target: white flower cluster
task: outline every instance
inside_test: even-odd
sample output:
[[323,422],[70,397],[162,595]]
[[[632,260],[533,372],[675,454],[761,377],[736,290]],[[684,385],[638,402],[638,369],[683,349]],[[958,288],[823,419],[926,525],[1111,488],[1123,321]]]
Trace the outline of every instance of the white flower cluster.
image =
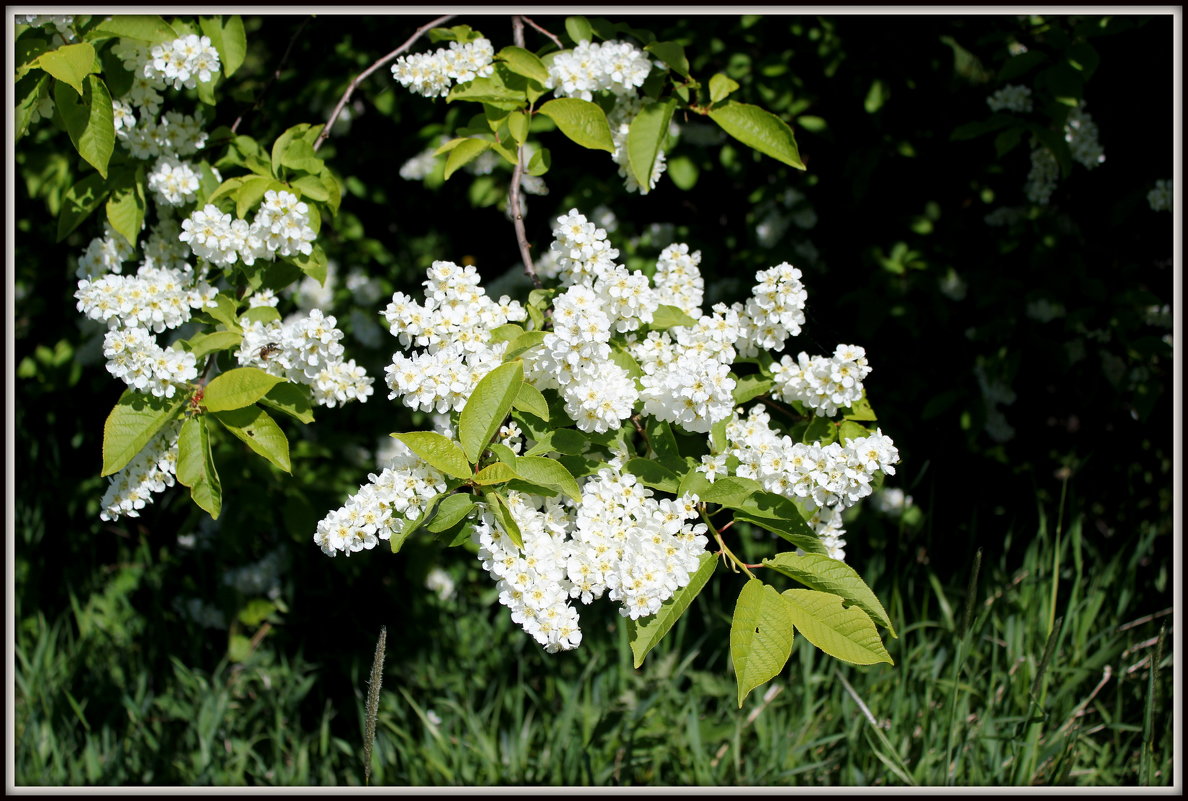
[[863,347],[838,344],[832,357],[818,356],[810,357],[802,351],[794,362],[789,355],[783,356],[780,362],[772,365],[775,388],[785,402],[800,402],[820,416],[832,416],[841,408],[849,407],[863,397],[862,381],[870,372]]
[[448,49],[444,48],[429,53],[415,54],[399,57],[391,67],[392,75],[400,84],[414,93],[427,97],[443,97],[448,94],[454,82],[464,83],[493,74],[494,49],[490,41],[484,38],[465,43],[450,42]]
[[790,336],[798,336],[805,319],[804,312],[807,295],[802,283],[800,270],[785,262],[755,274],[757,282],[753,289],[752,296],[740,312],[740,320],[743,328],[739,351],[743,357],[753,357],[759,350],[782,350],[784,341]]
[[987,103],[992,111],[1008,111],[1022,113],[1030,112],[1033,106],[1030,87],[1022,85],[1008,85],[997,90],[994,94],[987,98]]
[[607,91],[617,95],[633,94],[646,80],[652,65],[645,52],[626,42],[610,41],[599,43],[584,41],[571,50],[558,53],[550,65],[547,87],[555,90],[558,97],[577,97],[591,102],[594,92]]
[[397,352],[386,371],[391,400],[399,397],[409,408],[442,413],[463,408],[473,389],[485,374],[500,364],[507,346],[504,342],[493,346],[489,343],[492,330],[501,325],[526,319],[526,312],[520,304],[503,296],[497,301],[491,300],[480,285],[480,277],[473,266],[460,267],[449,261],[435,261],[428,271],[425,285],[425,303],[419,304],[400,291],[395,294],[383,313],[392,334],[398,338],[402,346],[425,348],[424,352],[410,356]]
[[190,319],[192,311],[214,305],[213,298],[218,291],[204,281],[195,278],[190,271],[155,267],[145,264],[132,276],[109,274],[92,279],[80,280],[76,291],[77,309],[89,318],[106,324],[110,327],[140,327],[158,333],[178,327]]
[[1025,186],[1025,192],[1030,202],[1045,206],[1049,201],[1050,197],[1055,188],[1059,174],[1059,166],[1055,156],[1048,148],[1041,145],[1035,145],[1031,153],[1031,168]]
[[1173,203],[1173,187],[1171,179],[1163,179],[1156,181],[1154,186],[1147,195],[1148,202],[1150,207],[1153,211],[1171,211]]
[[101,502],[100,518],[105,521],[113,521],[122,516],[139,517],[139,512],[150,500],[153,493],[162,492],[165,488],[174,484],[180,424],[175,424],[158,433],[128,464],[109,479],[109,484]]
[[132,257],[134,249],[123,236],[114,231],[109,222],[104,221],[104,236],[92,239],[77,264],[76,275],[79,279],[88,279],[110,273],[121,273],[123,263]]
[[509,608],[512,619],[550,653],[576,648],[582,639],[577,611],[569,602],[571,585],[565,573],[569,551],[566,545],[566,536],[571,524],[570,516],[560,502],[509,492],[507,498],[509,510],[520,532],[524,548],[520,549],[496,523],[493,515],[485,510],[475,527],[475,538],[479,547],[478,556],[483,566],[496,581],[500,602]]
[[210,83],[221,68],[220,58],[209,37],[190,34],[166,43],[153,45],[149,51],[150,58],[144,62],[142,69],[143,76],[159,84],[162,88],[171,86],[175,89],[194,88],[200,83]]
[[150,112],[143,111],[143,119],[137,119],[132,106],[125,102],[113,100],[113,113],[121,122],[116,137],[133,158],[145,160],[152,158],[167,157],[175,158],[192,155],[204,147],[208,135],[203,128],[205,124],[200,115],[187,115],[174,111],[166,111],[159,120],[153,119]]
[[1085,104],[1082,100],[1078,106],[1070,110],[1065,123],[1064,133],[1065,141],[1069,144],[1073,159],[1089,169],[1094,168],[1105,161],[1104,149],[1099,141],[1097,127],[1090,116],[1085,110]]
[[646,339],[633,345],[631,352],[643,370],[641,398],[644,402],[644,412],[658,419],[674,423],[691,432],[708,433],[715,423],[730,416],[733,409],[733,391],[737,383],[730,375],[730,366],[736,356],[734,344],[741,334],[738,310],[718,303],[710,316],[701,316],[693,326],[677,326],[670,332],[651,332]]
[[655,289],[662,295],[664,304],[675,306],[688,315],[695,316],[700,314],[704,291],[704,281],[700,273],[699,267],[701,256],[700,251],[689,253],[688,244],[674,243],[664,248],[659,257],[653,279]]
[[[846,444],[835,442],[827,444],[794,442],[786,435],[781,436],[769,427],[769,414],[756,405],[744,419],[736,412],[727,425],[726,434],[728,445],[725,455],[738,461],[733,475],[758,480],[767,491],[799,499],[810,514],[833,507],[838,511],[853,505],[872,492],[871,482],[878,471],[893,476],[899,456],[892,440],[878,431],[872,435],[851,440]],[[844,555],[838,542],[841,535],[840,518],[822,513],[816,519],[817,532],[829,548],[824,533],[833,538],[833,548],[829,555],[840,560]],[[715,471],[703,470],[711,481],[729,473],[718,460]]]
[[187,243],[195,255],[217,265],[230,265],[240,260],[251,266],[257,258],[272,260],[277,256],[287,257],[299,254],[310,255],[316,234],[310,225],[307,205],[290,192],[268,190],[252,223],[230,216],[211,204],[194,211],[182,224],[183,231],[179,237],[180,241]]
[[154,198],[159,205],[174,207],[186,205],[194,200],[199,188],[199,175],[190,163],[168,156],[161,156],[147,176],[148,187],[154,194]]
[[254,366],[293,382],[310,385],[315,403],[332,408],[356,399],[364,403],[373,392],[373,378],[352,360],[343,361],[344,349],[340,342],[344,335],[336,326],[336,319],[312,308],[306,315],[297,316],[285,322],[278,320],[267,322],[253,321],[244,325],[243,340],[235,355],[240,366]]
[[413,520],[420,516],[429,500],[446,489],[445,476],[406,449],[378,474],[368,474],[369,481],[340,508],[333,511],[318,523],[314,540],[324,553],[332,557],[341,552],[347,555],[375,547],[379,540],[389,540],[393,534],[400,534],[406,519]]
[[581,503],[572,511],[559,501],[508,492],[508,508],[520,532],[524,547],[519,549],[488,511],[475,526],[481,564],[497,582],[500,602],[511,609],[512,619],[549,652],[576,648],[581,642],[578,614],[571,602],[591,603],[604,595],[619,603],[620,615],[636,619],[657,613],[662,603],[687,584],[707,546],[706,525],[686,522],[696,516],[696,498],[684,497],[674,500],[658,500],[630,474],[622,475],[606,467],[583,485]]
[[114,376],[122,380],[130,387],[141,392],[148,392],[157,397],[173,398],[179,386],[186,386],[197,378],[196,360],[193,354],[179,349],[160,347],[145,327],[112,328],[105,336],[103,353],[107,360],[107,369]]

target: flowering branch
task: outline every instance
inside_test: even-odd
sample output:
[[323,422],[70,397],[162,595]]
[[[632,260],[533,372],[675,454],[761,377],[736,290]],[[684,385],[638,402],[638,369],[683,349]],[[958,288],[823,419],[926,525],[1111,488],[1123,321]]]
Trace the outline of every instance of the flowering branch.
[[380,67],[397,57],[407,50],[427,31],[452,19],[454,15],[446,15],[437,18],[417,29],[412,36],[396,49],[379,59],[353,79],[336,105],[325,126],[319,135],[313,147],[316,152],[329,136],[331,130],[345,105],[358,85]]

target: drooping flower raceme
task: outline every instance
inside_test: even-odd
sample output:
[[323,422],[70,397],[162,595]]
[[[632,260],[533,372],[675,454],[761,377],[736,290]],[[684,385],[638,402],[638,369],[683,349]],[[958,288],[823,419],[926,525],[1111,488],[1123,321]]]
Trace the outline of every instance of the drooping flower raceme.
[[1021,85],[1009,85],[999,89],[986,100],[992,111],[1007,111],[1024,113],[1032,111],[1031,91],[1029,87]]
[[852,405],[863,397],[862,380],[870,373],[863,348],[849,345],[838,345],[832,357],[810,356],[802,351],[794,362],[787,354],[772,369],[775,387],[785,402],[800,402],[820,416],[833,416],[838,410]]
[[123,516],[136,517],[151,499],[153,493],[162,492],[165,488],[174,484],[180,424],[171,424],[159,433],[123,468],[110,477],[107,489],[101,501],[100,518],[105,521],[113,521]]
[[587,41],[579,43],[572,51],[558,53],[549,67],[549,81],[546,88],[553,88],[558,97],[575,97],[591,102],[594,92],[608,91],[616,95],[634,94],[647,78],[652,66],[645,53],[627,42],[609,41],[598,43]]
[[487,77],[493,73],[494,50],[490,41],[484,38],[464,43],[450,42],[448,48],[439,49],[430,53],[414,54],[399,57],[391,67],[392,75],[400,84],[414,93],[430,98],[447,96],[454,83],[467,83],[478,77]]

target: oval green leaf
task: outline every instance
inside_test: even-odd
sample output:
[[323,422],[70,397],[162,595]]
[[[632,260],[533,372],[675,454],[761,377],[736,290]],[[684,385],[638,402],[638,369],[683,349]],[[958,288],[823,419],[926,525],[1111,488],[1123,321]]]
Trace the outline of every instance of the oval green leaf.
[[680,477],[674,472],[658,462],[650,459],[640,458],[628,459],[624,464],[624,470],[636,476],[642,484],[651,488],[679,496]]
[[452,528],[468,516],[475,507],[473,498],[470,494],[462,493],[455,493],[446,497],[438,504],[436,514],[425,526],[426,530],[435,534],[444,532]]
[[65,83],[55,82],[54,95],[58,110],[72,142],[82,158],[106,179],[108,163],[114,150],[115,138],[113,109],[110,95],[103,81],[93,75],[87,75],[81,98],[67,91]]
[[885,610],[874,593],[853,568],[843,562],[824,555],[785,552],[764,560],[764,564],[796,580],[810,589],[839,596],[847,603],[859,607],[875,622],[888,630],[892,637],[896,637],[893,626]]
[[191,497],[199,507],[208,512],[216,520],[221,509],[221,486],[214,466],[209,444],[209,434],[205,417],[188,417],[183,423],[179,435],[176,475],[179,482],[191,489]]
[[710,109],[708,114],[725,132],[746,145],[785,164],[802,170],[806,167],[801,160],[793,132],[786,122],[775,115],[759,107],[728,100],[721,105]]
[[782,592],[792,624],[815,646],[827,654],[843,661],[864,665],[882,663],[895,664],[886,650],[869,615],[856,605],[846,607],[843,597],[825,592],[793,589]]
[[440,434],[432,432],[393,433],[392,436],[402,442],[420,458],[430,465],[448,476],[461,479],[469,479],[471,475],[470,464],[458,443]]
[[480,380],[459,416],[458,433],[461,446],[470,464],[476,464],[487,444],[498,430],[509,411],[523,381],[523,364],[520,360],[498,366]]
[[175,396],[172,400],[130,390],[125,391],[106,420],[104,426],[102,452],[103,465],[101,476],[111,475],[126,466],[178,412],[186,401],[185,396]]
[[515,46],[505,47],[496,55],[496,59],[505,62],[510,70],[515,73],[535,81],[543,85],[548,82],[548,71],[540,58],[533,53],[523,48]]
[[794,630],[789,605],[774,588],[756,579],[751,579],[744,585],[735,607],[730,634],[730,650],[737,681],[739,709],[750,691],[779,674],[789,658],[794,637]]
[[263,397],[276,385],[285,381],[282,377],[276,376],[254,367],[242,367],[230,370],[212,379],[206,387],[203,404],[211,412],[234,410],[250,406]]
[[229,431],[244,442],[255,452],[285,472],[291,474],[288,439],[272,418],[261,407],[253,406],[210,413]]
[[675,106],[675,101],[671,99],[665,102],[645,104],[630,124],[626,144],[629,167],[640,187],[646,190],[651,186],[651,177],[654,163],[661,149],[668,132],[669,126]]
[[70,44],[40,55],[32,65],[43,70],[58,80],[72,87],[80,98],[84,95],[84,83],[88,75],[95,72],[96,52],[92,44],[84,43]]
[[472,478],[475,484],[482,486],[502,484],[519,477],[516,470],[504,462],[495,462],[483,468],[474,474]]
[[535,416],[544,421],[549,420],[549,411],[547,402],[542,393],[527,381],[523,381],[513,401],[513,407],[518,410]]
[[556,460],[537,456],[523,456],[516,460],[515,472],[522,478],[530,482],[546,486],[555,487],[574,500],[580,502],[580,488],[576,480],[566,467]]
[[576,143],[589,149],[603,150],[614,153],[614,146],[605,112],[597,104],[576,98],[556,98],[544,104],[537,110],[556,124],[563,134]]

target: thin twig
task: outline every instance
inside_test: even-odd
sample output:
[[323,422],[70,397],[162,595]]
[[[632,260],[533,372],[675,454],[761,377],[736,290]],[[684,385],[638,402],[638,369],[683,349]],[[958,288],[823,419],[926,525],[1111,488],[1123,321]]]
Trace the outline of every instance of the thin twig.
[[338,102],[313,147],[316,152],[328,137],[342,110],[359,84],[379,68],[400,55],[407,50],[427,31],[452,19],[456,15],[446,15],[437,18],[417,29],[412,36],[397,48],[375,62],[353,79]]
[[[542,287],[542,283],[535,270],[523,220],[523,212],[521,194],[521,182],[524,169],[523,144],[518,144],[516,151],[516,163],[511,180],[509,191],[508,204],[516,234],[517,242],[524,265],[525,274],[532,280],[534,287],[538,289]],[[513,30],[513,40],[516,46],[523,48],[524,42],[523,17],[514,14],[512,18]]]
[[560,50],[564,47],[559,37],[537,24],[529,17],[523,16],[521,19],[536,30],[549,38]]
[[241,122],[248,113],[253,113],[261,107],[268,92],[279,77],[295,43],[305,26],[312,17],[305,17],[291,38],[285,51],[271,77],[260,93],[250,109],[240,114],[230,128],[232,134],[236,133]]

